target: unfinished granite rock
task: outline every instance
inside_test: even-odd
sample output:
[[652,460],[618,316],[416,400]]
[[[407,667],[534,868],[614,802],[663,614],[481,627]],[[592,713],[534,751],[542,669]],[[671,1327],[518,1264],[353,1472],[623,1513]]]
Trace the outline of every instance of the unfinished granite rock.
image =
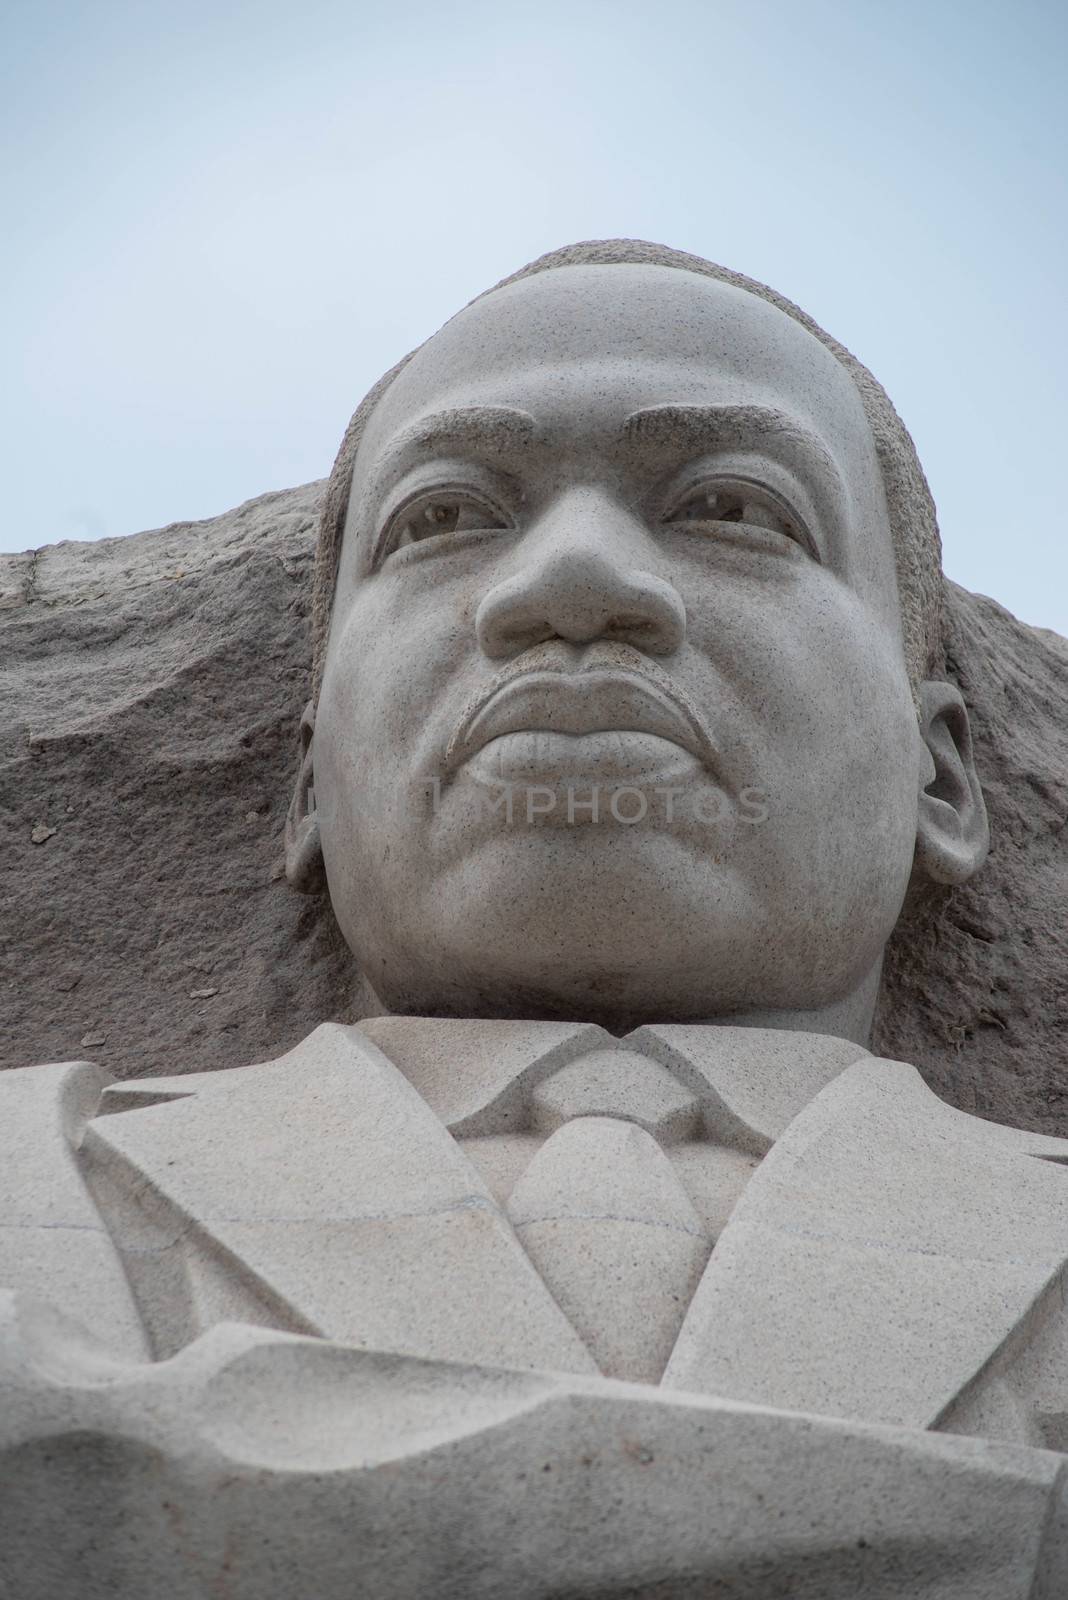
[[273,1052],[307,1033],[309,1017],[335,1015],[345,992],[314,905],[295,896],[280,876],[280,837],[308,668],[308,588],[319,485],[257,499],[220,520],[0,559],[0,901],[0,1009],[3,1065],[91,1054],[119,1074],[206,1068]]
[[947,583],[948,666],[969,707],[977,763],[990,819],[991,851],[979,875],[959,890],[935,892],[907,913],[890,943],[873,1047],[919,1066],[936,1092],[952,1103],[990,1119],[1048,1132],[1068,1132],[1068,759],[1068,640],[1020,622],[995,601]]

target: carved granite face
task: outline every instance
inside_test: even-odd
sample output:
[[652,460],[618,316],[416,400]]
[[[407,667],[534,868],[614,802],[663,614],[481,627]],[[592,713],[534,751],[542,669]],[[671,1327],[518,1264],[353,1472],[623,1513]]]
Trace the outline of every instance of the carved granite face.
[[404,369],[370,419],[358,453],[313,748],[315,795],[331,898],[342,929],[383,1003],[396,1011],[685,1019],[819,1010],[871,990],[912,871],[920,793],[932,776],[903,661],[892,545],[870,429],[851,378],[819,341],[778,309],[732,286],[672,268],[618,265],[550,270],[494,293],[456,316]]

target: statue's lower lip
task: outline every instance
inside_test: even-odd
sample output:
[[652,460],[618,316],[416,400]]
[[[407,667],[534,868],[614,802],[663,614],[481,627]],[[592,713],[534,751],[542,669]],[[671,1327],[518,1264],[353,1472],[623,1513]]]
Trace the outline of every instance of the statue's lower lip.
[[695,753],[665,736],[637,729],[619,728],[576,734],[540,729],[514,730],[487,741],[463,763],[471,777],[488,784],[526,784],[577,791],[616,784],[643,787],[661,784],[682,784],[707,775]]
[[[519,738],[535,764],[552,766],[555,758],[569,768],[588,751],[599,768],[615,750],[624,769],[641,762],[638,741],[651,740],[688,752],[696,763],[713,764],[713,747],[700,719],[675,688],[652,681],[646,673],[594,670],[569,675],[558,672],[524,672],[504,683],[468,716],[446,750],[446,767],[463,766],[491,746],[504,750],[510,739]],[[539,741],[537,749],[528,742]]]

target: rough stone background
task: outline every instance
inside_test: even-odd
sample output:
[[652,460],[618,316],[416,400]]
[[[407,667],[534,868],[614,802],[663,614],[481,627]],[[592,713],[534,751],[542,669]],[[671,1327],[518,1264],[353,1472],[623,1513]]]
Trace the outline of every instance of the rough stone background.
[[[282,829],[296,763],[297,725],[308,684],[310,579],[319,483],[259,498],[217,519],[96,543],[67,542],[0,562],[0,1067],[89,1056],[123,1077],[230,1066],[278,1055],[327,1017],[356,1020],[359,985],[324,902],[294,894],[281,874]],[[908,910],[890,950],[876,1048],[915,1062],[940,1095],[998,1121],[1068,1133],[1068,640],[1021,624],[994,602],[951,586],[951,668],[969,703],[995,840],[990,860],[972,887],[919,902]]]

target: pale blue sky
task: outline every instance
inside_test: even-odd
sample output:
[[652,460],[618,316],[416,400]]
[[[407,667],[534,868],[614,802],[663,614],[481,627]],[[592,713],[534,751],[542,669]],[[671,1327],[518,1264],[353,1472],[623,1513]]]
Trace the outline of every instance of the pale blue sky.
[[0,550],[119,533],[212,515],[258,493],[326,474],[351,409],[377,375],[479,290],[541,251],[577,238],[627,234],[691,249],[766,281],[793,298],[857,353],[885,384],[915,437],[939,505],[949,575],[1004,602],[1026,620],[1068,633],[1064,431],[1068,425],[1065,285],[1068,7],[1051,0],[961,4],[956,0],[795,0],[497,4],[182,1],[8,0],[0,76],[3,176],[4,495]]

